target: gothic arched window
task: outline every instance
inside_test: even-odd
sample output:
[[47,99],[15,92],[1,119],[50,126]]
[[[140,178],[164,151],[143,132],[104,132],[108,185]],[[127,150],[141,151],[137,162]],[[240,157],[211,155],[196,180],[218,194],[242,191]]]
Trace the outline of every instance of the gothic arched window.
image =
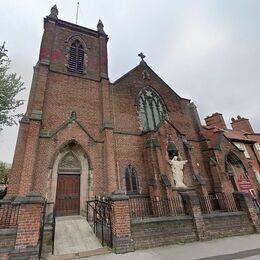
[[127,194],[134,194],[138,193],[138,185],[137,172],[134,167],[130,164],[129,164],[126,169],[125,173],[125,177],[126,187]]
[[84,70],[84,49],[80,41],[79,40],[75,40],[70,46],[69,55],[68,68],[68,72],[83,74]]
[[139,113],[143,130],[143,131],[147,131],[154,130],[158,127],[160,123],[164,121],[166,117],[166,109],[164,104],[162,100],[158,94],[153,90],[149,87],[145,87],[141,92],[139,95],[138,106],[139,104]]

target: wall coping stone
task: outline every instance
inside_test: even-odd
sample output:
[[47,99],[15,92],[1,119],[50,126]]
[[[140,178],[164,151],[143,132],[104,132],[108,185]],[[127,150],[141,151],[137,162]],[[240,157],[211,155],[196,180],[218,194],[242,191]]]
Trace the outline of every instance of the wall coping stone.
[[0,201],[0,205],[5,204],[10,204],[12,201],[12,196],[8,195],[7,195],[1,200]]
[[41,196],[41,194],[37,192],[30,192],[28,195],[24,196],[20,196],[15,199],[13,203],[16,204],[40,204],[44,202],[45,198]]
[[107,121],[103,122],[103,129],[113,129],[113,125],[111,121]]
[[37,247],[28,247],[19,249],[17,248],[12,251],[11,251],[10,255],[10,259],[35,259],[34,256],[38,256],[39,250],[39,246],[35,246]]
[[0,236],[9,235],[15,235],[17,232],[17,228],[6,228],[4,229],[0,229]]
[[116,191],[112,192],[112,193],[109,198],[111,199],[109,200],[116,201],[125,200],[129,200],[129,196],[128,196],[122,191]]
[[240,212],[220,212],[209,214],[203,214],[203,218],[219,218],[223,217],[236,216],[246,215],[247,213],[243,211],[238,211]]
[[190,201],[190,202],[193,206],[196,205],[200,205],[199,198],[195,191],[193,190],[188,190],[190,191],[180,192],[180,193],[183,199],[189,201]]
[[180,221],[185,220],[192,220],[192,217],[190,216],[171,216],[167,217],[158,217],[154,218],[138,219],[131,219],[131,224],[142,224],[149,223],[166,222]]

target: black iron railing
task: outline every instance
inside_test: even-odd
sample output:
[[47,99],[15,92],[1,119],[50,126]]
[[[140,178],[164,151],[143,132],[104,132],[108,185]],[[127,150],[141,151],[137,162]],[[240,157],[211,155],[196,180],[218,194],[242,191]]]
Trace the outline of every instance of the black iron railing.
[[147,218],[151,217],[172,216],[176,216],[187,215],[184,206],[181,196],[177,196],[179,197],[171,198],[172,199],[164,198],[157,198],[143,197],[139,198],[133,197],[135,198],[130,198],[129,202],[130,210],[130,214],[131,218]]
[[105,201],[95,198],[95,200],[87,201],[87,220],[90,224],[92,222],[93,231],[100,240],[102,244],[102,246],[106,245],[112,248],[113,244],[112,233],[112,225],[111,218],[112,204],[109,200]]
[[41,216],[40,222],[40,226],[39,243],[39,252],[38,256],[40,260],[41,258],[43,244],[44,234],[45,221],[46,211],[46,205],[51,203],[47,203],[47,200],[45,199],[42,205]]
[[199,196],[199,200],[202,213],[205,214],[211,213],[215,211],[224,212],[231,212],[240,211],[242,210],[239,199],[233,194],[231,193],[218,193],[216,194],[203,196]]
[[0,228],[9,228],[16,227],[17,225],[20,206],[19,204],[14,204],[10,202],[0,202]]
[[55,239],[56,223],[56,213],[55,208],[54,206],[52,221],[52,254],[54,254]]

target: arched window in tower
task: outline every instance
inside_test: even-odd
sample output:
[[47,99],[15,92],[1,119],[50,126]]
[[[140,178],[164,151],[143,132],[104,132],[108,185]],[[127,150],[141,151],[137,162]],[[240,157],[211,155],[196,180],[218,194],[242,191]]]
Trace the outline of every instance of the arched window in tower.
[[130,164],[129,164],[126,169],[125,174],[125,178],[126,188],[127,194],[137,194],[139,189],[138,190],[138,185],[137,172],[134,167]]
[[166,108],[162,100],[158,94],[153,90],[149,87],[145,87],[141,92],[139,95],[138,106],[139,104],[139,114],[141,121],[143,131],[147,131],[156,130],[159,125],[165,120],[166,116]]
[[68,67],[68,72],[76,73],[79,74],[83,74],[84,70],[84,49],[80,41],[79,40],[75,40],[70,46],[69,56]]

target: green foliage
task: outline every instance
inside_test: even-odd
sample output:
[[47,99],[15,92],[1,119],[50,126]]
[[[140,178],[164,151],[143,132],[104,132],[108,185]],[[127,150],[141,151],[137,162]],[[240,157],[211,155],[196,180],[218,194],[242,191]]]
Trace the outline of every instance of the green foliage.
[[10,172],[10,168],[5,164],[6,163],[0,162],[0,183],[2,183],[6,184],[8,181],[8,177]]
[[23,104],[23,100],[16,99],[17,94],[23,90],[23,82],[21,82],[21,77],[14,73],[8,73],[10,61],[7,55],[7,51],[5,48],[4,43],[0,48],[0,131],[3,126],[11,126],[17,124],[17,120],[21,117],[21,114],[15,113],[16,108]]

